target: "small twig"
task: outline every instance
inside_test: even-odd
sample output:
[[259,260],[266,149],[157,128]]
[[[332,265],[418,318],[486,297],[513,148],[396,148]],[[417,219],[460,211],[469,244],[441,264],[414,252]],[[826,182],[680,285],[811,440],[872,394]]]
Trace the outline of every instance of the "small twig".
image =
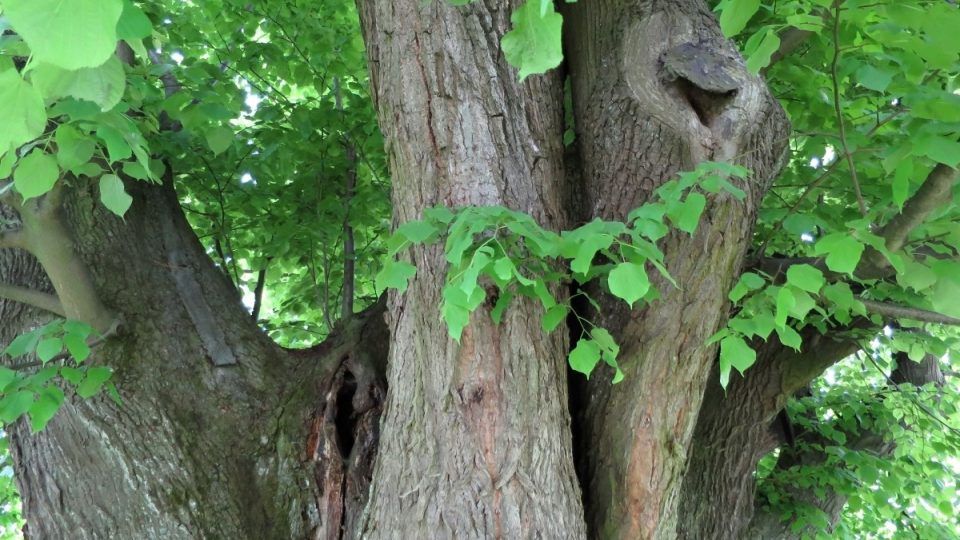
[[252,318],[255,322],[259,320],[259,316],[262,305],[263,294],[264,290],[267,271],[271,258],[267,258],[263,266],[258,273],[257,281],[255,286],[254,295],[254,304],[251,314]]
[[[354,232],[350,217],[350,209],[355,195],[357,174],[355,146],[348,136],[345,136],[343,141],[347,162],[347,169],[345,177],[345,193],[343,201],[346,210],[343,223],[343,239],[344,243],[343,264],[343,274],[341,296],[341,320],[347,320],[353,316],[355,288],[355,243]],[[335,107],[343,117],[344,112],[339,78],[334,77]]]
[[838,66],[841,53],[839,44],[840,40],[840,34],[839,30],[841,9],[840,2],[835,2],[834,7],[833,35],[834,45],[834,54],[831,69],[832,75],[834,106],[839,131],[839,135],[844,155],[848,165],[858,204],[861,215],[866,216],[867,212],[865,202],[862,195],[853,158],[848,145],[840,101]]
[[56,295],[13,285],[0,283],[0,298],[15,301],[41,309],[65,317],[65,312],[60,300]]
[[868,312],[893,318],[902,318],[916,321],[960,326],[960,319],[948,316],[937,312],[906,306],[869,300],[860,300],[863,304]]

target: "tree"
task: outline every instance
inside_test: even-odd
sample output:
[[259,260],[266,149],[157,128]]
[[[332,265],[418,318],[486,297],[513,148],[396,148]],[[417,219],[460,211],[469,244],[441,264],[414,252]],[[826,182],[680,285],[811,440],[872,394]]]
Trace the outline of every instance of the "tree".
[[8,125],[0,135],[0,344],[8,342],[0,405],[30,538],[271,538],[410,537],[773,538],[841,534],[948,536],[960,529],[952,510],[957,494],[948,459],[960,454],[955,430],[957,385],[945,379],[960,317],[959,229],[953,196],[960,161],[959,10],[949,1],[861,2],[723,0],[712,7],[699,0],[546,2],[380,0],[248,3],[231,0],[136,5],[127,0],[1,1],[0,113]]

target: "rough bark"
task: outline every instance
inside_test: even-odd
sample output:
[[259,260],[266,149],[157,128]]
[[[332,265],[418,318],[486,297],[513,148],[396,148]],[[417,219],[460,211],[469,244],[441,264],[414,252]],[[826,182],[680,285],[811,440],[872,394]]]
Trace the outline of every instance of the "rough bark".
[[859,345],[853,340],[836,340],[823,337],[813,331],[807,331],[802,351],[797,352],[784,346],[774,336],[759,348],[757,362],[742,377],[733,375],[726,391],[720,386],[718,369],[711,374],[696,427],[687,471],[683,483],[680,510],[683,518],[678,529],[678,537],[687,539],[742,538],[754,514],[756,465],[763,456],[793,437],[792,433],[785,433],[776,418],[788,399],[834,363],[856,351]]
[[[566,339],[560,331],[547,335],[540,328],[541,308],[528,301],[513,304],[498,327],[490,321],[491,300],[475,312],[459,343],[448,337],[446,327],[437,320],[446,265],[440,248],[414,250],[418,274],[404,294],[391,296],[389,322],[391,333],[388,379],[390,390],[384,415],[380,453],[391,458],[377,461],[372,496],[362,533],[369,538],[527,538],[575,538],[585,536],[580,497],[573,467],[565,374]],[[372,86],[391,165],[395,221],[416,220],[426,206],[501,205],[527,212],[545,226],[556,229],[566,224],[562,200],[562,104],[560,79],[555,75],[533,77],[521,84],[499,50],[500,37],[509,29],[510,12],[521,2],[486,0],[459,7],[444,2],[362,0],[358,2],[370,62]]]
[[602,302],[601,322],[619,338],[625,381],[613,387],[603,375],[591,378],[584,412],[581,456],[587,519],[593,538],[670,538],[676,534],[680,488],[688,451],[709,371],[714,367],[715,348],[703,344],[723,323],[728,305],[727,294],[739,272],[760,201],[781,166],[788,128],[785,116],[760,79],[747,73],[735,46],[723,39],[712,14],[700,0],[670,2],[594,0],[573,4],[567,12],[567,55],[571,72],[578,146],[584,173],[582,218],[624,219],[629,211],[651,199],[654,190],[681,170],[689,170],[702,160],[737,162],[754,171],[742,186],[748,195],[742,203],[726,195],[712,197],[694,237],[675,232],[662,242],[667,267],[680,286],[676,289],[662,281],[657,284],[662,295],[651,307],[630,312],[612,299]]
[[[85,401],[72,396],[43,432],[31,435],[24,420],[11,427],[9,434],[30,538],[340,538],[340,527],[356,517],[366,492],[364,473],[373,459],[369,438],[376,435],[376,417],[383,388],[375,369],[385,358],[383,327],[374,310],[352,321],[318,350],[291,353],[278,348],[252,322],[226,278],[211,264],[180,212],[170,183],[162,187],[128,183],[136,198],[125,224],[96,204],[96,192],[81,185],[66,192],[65,210],[57,219],[69,232],[76,258],[88,271],[95,295],[123,321],[119,334],[96,348],[87,363],[110,366],[124,402],[119,407],[103,394]],[[19,284],[41,285],[46,277],[34,258],[20,251],[0,250],[0,275]],[[35,323],[37,317],[13,302],[0,301],[2,343]],[[341,432],[316,438],[332,410]],[[325,470],[334,462],[344,464],[337,483],[324,484]],[[336,499],[344,510],[338,517],[319,507]],[[331,455],[317,451],[332,440],[341,449]]]

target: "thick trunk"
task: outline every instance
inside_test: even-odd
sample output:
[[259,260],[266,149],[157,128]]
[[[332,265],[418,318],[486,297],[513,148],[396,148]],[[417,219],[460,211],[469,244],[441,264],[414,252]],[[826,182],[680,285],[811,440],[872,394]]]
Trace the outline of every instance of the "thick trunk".
[[700,0],[666,2],[593,0],[574,4],[568,11],[567,52],[571,70],[578,144],[583,172],[583,218],[625,219],[628,212],[652,198],[654,190],[681,170],[689,170],[702,160],[736,162],[753,170],[752,176],[743,186],[747,200],[740,202],[727,195],[712,196],[694,237],[675,231],[661,243],[667,267],[680,288],[658,281],[661,296],[651,307],[630,312],[613,298],[602,302],[601,322],[619,338],[625,381],[612,387],[605,376],[591,378],[583,424],[582,466],[588,526],[596,538],[671,538],[677,533],[680,487],[708,373],[714,368],[716,349],[703,344],[723,324],[728,304],[727,294],[738,275],[760,201],[780,167],[789,127],[785,116],[760,79],[747,73],[734,45],[722,37],[712,14]]
[[[547,335],[540,329],[541,308],[526,300],[511,305],[499,327],[490,322],[491,299],[473,315],[458,344],[437,319],[446,265],[439,247],[413,251],[413,261],[420,270],[405,293],[391,297],[389,323],[392,338],[388,372],[389,394],[384,416],[380,453],[391,458],[377,461],[373,493],[362,533],[371,538],[527,538],[577,538],[585,535],[579,491],[573,466],[565,376],[566,339],[561,331]],[[399,222],[417,219],[428,206],[502,205],[530,213],[544,226],[556,229],[566,225],[563,199],[561,81],[556,75],[533,77],[521,84],[499,50],[500,37],[508,30],[510,13],[521,2],[486,0],[460,7],[418,0],[359,1],[375,98],[391,164],[395,220]]]
[[[342,521],[354,519],[365,492],[361,472],[373,459],[367,437],[374,436],[381,383],[377,380],[369,354],[386,353],[373,347],[385,338],[367,335],[370,351],[356,351],[361,334],[383,327],[369,314],[352,322],[320,349],[292,354],[277,347],[254,325],[231,286],[207,258],[181,215],[171,187],[127,186],[137,194],[125,224],[101,209],[88,189],[70,190],[61,220],[71,232],[76,254],[88,270],[97,295],[122,321],[119,334],[98,347],[87,362],[111,367],[124,404],[117,406],[104,393],[87,401],[72,397],[42,433],[32,435],[22,420],[9,432],[30,538],[338,538]],[[39,267],[19,252],[1,251],[4,272],[33,283],[42,281]],[[340,450],[330,457],[330,435],[324,422],[333,419],[364,433],[357,444],[342,430]],[[4,317],[3,342],[29,326],[31,318],[16,317],[10,302],[0,302]],[[345,511],[337,515],[322,509],[336,497]],[[332,462],[342,463],[340,475],[328,473]],[[344,447],[355,454],[343,464],[340,455]],[[341,393],[332,385],[348,381],[343,387],[356,393]],[[354,418],[337,410],[351,411],[360,406]]]

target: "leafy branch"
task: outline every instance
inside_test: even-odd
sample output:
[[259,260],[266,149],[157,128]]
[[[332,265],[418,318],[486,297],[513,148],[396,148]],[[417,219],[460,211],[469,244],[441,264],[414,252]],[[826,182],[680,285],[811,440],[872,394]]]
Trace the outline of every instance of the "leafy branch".
[[[744,178],[748,172],[740,166],[704,161],[694,171],[681,173],[678,179],[666,182],[656,190],[657,199],[630,212],[625,223],[596,219],[575,229],[558,234],[542,228],[528,215],[502,207],[468,207],[455,210],[440,207],[424,210],[423,220],[407,222],[398,227],[389,243],[389,258],[377,278],[378,286],[404,292],[416,271],[415,265],[393,258],[411,246],[432,244],[445,237],[445,258],[449,265],[442,294],[441,315],[452,339],[459,341],[470,315],[483,304],[488,295],[486,283],[491,283],[498,290],[490,316],[498,325],[505,310],[517,295],[540,301],[544,311],[542,327],[545,332],[554,331],[572,310],[569,298],[558,301],[552,290],[561,285],[599,280],[611,294],[633,307],[640,301],[649,304],[660,296],[648,274],[648,265],[676,287],[664,264],[664,254],[656,244],[670,232],[671,226],[692,236],[707,204],[706,194],[726,193],[743,200],[745,193],[727,180],[731,177]],[[601,359],[616,370],[613,382],[619,382],[623,377],[617,362],[619,347],[610,332],[577,314],[585,337],[580,339],[569,355],[570,368],[589,376]],[[581,292],[596,308],[599,304]]]

